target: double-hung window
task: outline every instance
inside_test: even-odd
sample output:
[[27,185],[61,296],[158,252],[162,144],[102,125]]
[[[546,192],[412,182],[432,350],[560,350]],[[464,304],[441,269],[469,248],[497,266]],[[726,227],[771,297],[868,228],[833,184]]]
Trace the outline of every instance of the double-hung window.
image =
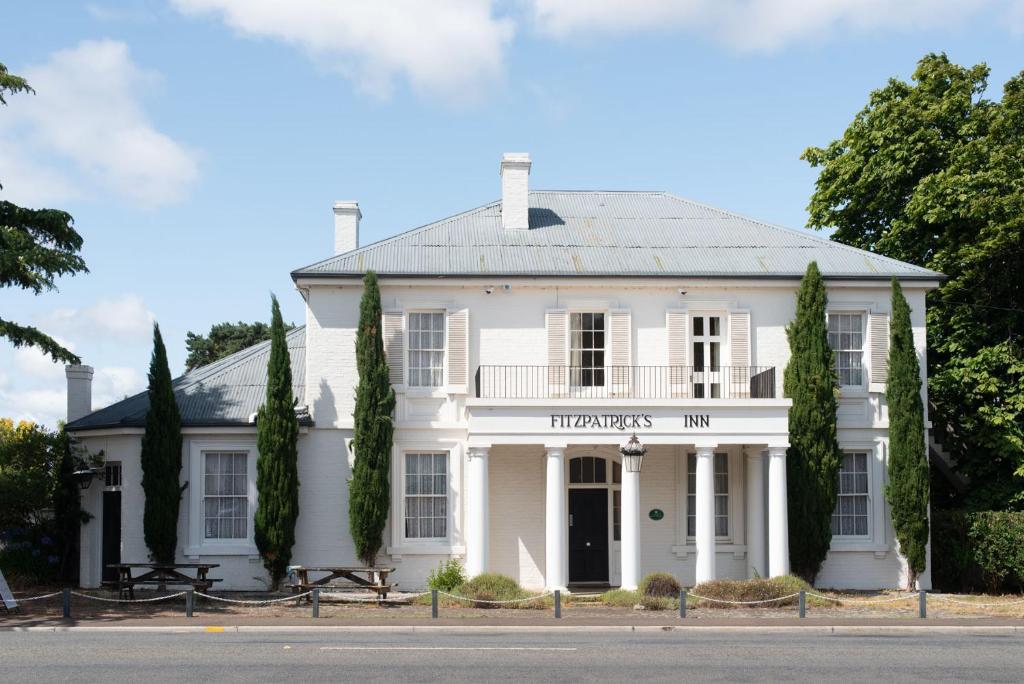
[[445,331],[445,314],[441,312],[409,312],[408,317],[408,342],[409,352],[408,385],[412,387],[440,387],[444,381]]
[[570,350],[571,384],[575,387],[603,387],[605,383],[605,313],[575,312],[570,315]]
[[246,539],[248,535],[249,505],[248,496],[248,451],[203,451],[204,480],[203,487],[203,504],[204,538],[213,540],[236,539]]
[[829,312],[828,317],[828,342],[834,352],[836,369],[840,386],[853,387],[863,386],[863,375],[864,315],[860,313],[841,313]]
[[[714,525],[716,537],[727,537],[729,533],[729,480],[728,457],[727,453],[716,453],[713,458],[714,466],[714,508],[715,514]],[[696,454],[690,453],[688,457],[687,466],[688,493],[687,500],[687,536],[696,537]]]
[[448,452],[415,452],[404,454],[404,515],[405,535],[406,539],[442,539],[448,536],[447,524],[448,518]]
[[867,452],[849,452],[843,454],[839,475],[836,507],[831,518],[831,531],[834,536],[869,536],[869,488],[868,467],[869,461]]

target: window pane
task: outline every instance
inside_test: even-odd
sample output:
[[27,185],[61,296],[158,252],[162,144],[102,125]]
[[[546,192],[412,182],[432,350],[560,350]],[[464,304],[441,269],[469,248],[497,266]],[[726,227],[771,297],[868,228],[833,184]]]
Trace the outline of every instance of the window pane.
[[693,322],[693,334],[696,336],[702,336],[704,333],[704,321],[703,317],[694,317]]

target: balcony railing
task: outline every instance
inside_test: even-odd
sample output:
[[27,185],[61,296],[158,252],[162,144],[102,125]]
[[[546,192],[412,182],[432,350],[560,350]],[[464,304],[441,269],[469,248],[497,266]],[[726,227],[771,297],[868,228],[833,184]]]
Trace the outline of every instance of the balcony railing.
[[770,399],[776,396],[775,367],[702,366],[609,366],[593,368],[566,366],[503,365],[483,365],[478,367],[475,378],[476,397],[488,399],[542,399],[565,398],[595,399],[618,398],[649,399]]

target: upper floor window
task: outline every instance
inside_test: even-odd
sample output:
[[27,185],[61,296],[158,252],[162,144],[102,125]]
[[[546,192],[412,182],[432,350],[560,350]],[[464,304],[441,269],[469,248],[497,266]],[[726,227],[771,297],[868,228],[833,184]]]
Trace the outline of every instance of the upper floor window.
[[448,452],[427,452],[425,453],[406,453],[404,459],[404,515],[405,537],[409,539],[438,539],[447,537],[448,503]]
[[[714,506],[715,516],[714,521],[715,533],[716,537],[726,537],[729,533],[729,482],[728,453],[715,453],[713,458],[714,500]],[[696,537],[696,454],[690,453],[688,457],[687,466],[687,536]]]
[[721,398],[721,385],[720,370],[722,346],[722,316],[694,315],[692,319],[692,325],[694,385],[693,390],[695,398]]
[[843,453],[839,476],[837,502],[831,521],[831,531],[834,536],[865,536],[869,535],[868,516],[869,487],[868,482],[868,454],[864,452]]
[[864,333],[863,329],[864,317],[863,313],[828,313],[828,341],[835,354],[836,369],[840,386],[856,387],[863,385],[863,353]]
[[599,387],[605,385],[605,313],[573,312],[570,317],[570,348],[571,384],[577,387]]
[[414,387],[439,387],[443,384],[445,344],[445,314],[441,312],[411,312],[408,316],[409,363],[408,374],[408,385]]

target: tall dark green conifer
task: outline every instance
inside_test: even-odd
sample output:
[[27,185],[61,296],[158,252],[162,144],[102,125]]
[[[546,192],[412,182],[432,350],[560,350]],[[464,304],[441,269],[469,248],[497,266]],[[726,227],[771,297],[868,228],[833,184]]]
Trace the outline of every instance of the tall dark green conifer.
[[390,503],[390,486],[389,477],[393,430],[392,416],[395,404],[394,392],[390,383],[388,366],[384,354],[382,332],[382,314],[376,274],[370,270],[365,277],[356,342],[356,352],[359,381],[357,386],[352,446],[355,456],[352,479],[349,484],[349,525],[357,556],[367,564],[372,566],[383,543],[382,533],[387,520]]
[[908,589],[913,589],[919,574],[924,571],[926,564],[926,546],[929,536],[928,508],[930,493],[929,470],[925,444],[923,403],[921,397],[920,365],[914,343],[910,317],[910,309],[898,281],[892,278],[892,310],[886,398],[888,404],[889,426],[889,479],[885,491],[900,552],[907,560],[909,569]]
[[257,419],[257,443],[258,447],[257,476],[258,505],[254,518],[254,538],[265,567],[271,576],[272,588],[277,589],[286,573],[295,539],[295,527],[299,512],[297,457],[298,422],[295,412],[292,385],[292,375],[284,325],[276,297],[272,295],[271,345],[267,369],[267,385],[265,403],[260,407]]
[[786,328],[791,355],[784,373],[784,394],[794,401],[789,413],[789,448],[787,454],[788,519],[791,571],[813,583],[831,543],[831,518],[836,502],[838,472],[841,458],[838,446],[836,428],[838,386],[833,361],[833,353],[828,343],[826,316],[827,297],[824,282],[816,263],[810,262],[797,294],[796,317]]
[[149,405],[141,448],[142,485],[145,497],[144,514],[144,539],[154,562],[174,563],[177,544],[177,528],[181,495],[184,488],[180,483],[182,440],[180,414],[174,395],[166,351],[158,325],[154,324],[154,344],[148,378]]

